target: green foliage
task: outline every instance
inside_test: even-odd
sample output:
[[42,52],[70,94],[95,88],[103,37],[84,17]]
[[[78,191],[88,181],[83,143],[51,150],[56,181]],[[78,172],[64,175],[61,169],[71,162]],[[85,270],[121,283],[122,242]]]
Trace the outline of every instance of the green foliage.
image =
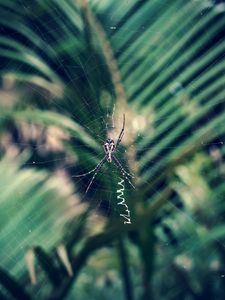
[[[1,152],[0,197],[0,294],[6,298],[10,295],[16,299],[124,299],[207,299],[223,299],[225,263],[224,240],[224,121],[225,116],[224,97],[224,24],[224,4],[206,0],[188,1],[181,0],[123,1],[84,1],[80,0],[14,1],[0,0],[0,56],[2,87],[0,94],[0,148]],[[102,153],[102,142],[107,136],[107,127],[102,125],[102,118],[113,112],[114,108],[117,128],[122,114],[126,113],[125,143],[118,154],[135,174],[135,190],[126,191],[132,218],[132,225],[126,225],[119,219],[115,200],[110,204],[113,208],[110,214],[93,221],[97,205],[104,198],[113,198],[110,191],[115,190],[118,177],[115,169],[105,168],[109,175],[96,178],[97,189],[93,188],[90,194],[84,195],[86,180],[75,180],[71,175],[87,172],[96,166]],[[64,245],[69,266],[74,271],[70,275],[57,251],[59,245]],[[37,281],[34,286],[30,282],[27,268],[34,270]],[[25,264],[24,256],[31,249],[35,259]],[[56,131],[60,134],[52,137],[56,146],[50,147],[49,136]],[[41,165],[35,162],[34,155],[49,163]]]

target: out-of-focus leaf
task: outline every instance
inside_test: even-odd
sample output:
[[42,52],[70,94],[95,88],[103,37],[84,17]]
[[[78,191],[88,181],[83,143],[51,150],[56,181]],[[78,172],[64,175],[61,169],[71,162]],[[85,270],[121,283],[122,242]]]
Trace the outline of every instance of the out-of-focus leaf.
[[85,132],[84,128],[71,119],[58,113],[49,111],[33,110],[25,110],[23,111],[5,111],[2,113],[2,117],[9,118],[20,121],[34,122],[45,125],[46,127],[49,126],[53,125],[63,129],[73,137],[78,139],[85,143],[89,146],[93,147],[95,150],[99,150],[99,146],[94,139],[91,138],[88,133]]
[[19,283],[10,275],[5,271],[2,269],[0,269],[0,284],[3,285],[6,290],[14,297],[19,300],[19,299],[30,300],[31,298]]

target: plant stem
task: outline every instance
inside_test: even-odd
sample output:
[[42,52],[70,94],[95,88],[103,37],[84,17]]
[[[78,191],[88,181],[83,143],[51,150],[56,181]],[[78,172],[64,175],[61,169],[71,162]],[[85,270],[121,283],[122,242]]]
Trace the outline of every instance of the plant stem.
[[140,235],[140,246],[139,244],[142,259],[143,267],[143,300],[148,300],[152,299],[151,285],[150,284],[151,276],[153,272],[154,251],[155,238],[153,232],[153,228],[151,228],[151,225],[147,225],[141,230]]
[[123,280],[124,289],[125,299],[129,300],[133,300],[134,299],[133,294],[132,284],[129,271],[129,267],[128,262],[126,250],[122,236],[121,235],[118,239],[118,251],[120,260],[121,272],[121,273]]

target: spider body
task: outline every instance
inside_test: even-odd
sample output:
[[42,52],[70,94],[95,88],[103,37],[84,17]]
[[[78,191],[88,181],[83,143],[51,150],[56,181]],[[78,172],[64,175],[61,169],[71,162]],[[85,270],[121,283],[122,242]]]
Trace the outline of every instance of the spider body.
[[120,133],[118,138],[116,144],[115,144],[114,140],[110,138],[106,139],[105,144],[104,142],[103,147],[105,152],[105,156],[102,159],[97,165],[94,169],[86,173],[78,175],[74,175],[73,177],[80,177],[85,176],[89,174],[94,173],[86,189],[85,193],[87,193],[90,187],[99,171],[105,163],[106,161],[110,163],[114,163],[115,165],[126,179],[130,185],[134,188],[136,188],[134,186],[128,177],[134,178],[134,176],[125,170],[122,165],[118,159],[115,155],[118,146],[122,140],[124,134],[125,122],[125,116],[123,113],[123,126]]
[[106,156],[107,161],[111,163],[112,161],[112,153],[114,152],[116,147],[115,148],[115,144],[114,141],[110,138],[108,138],[105,143],[104,145],[104,149],[107,157]]

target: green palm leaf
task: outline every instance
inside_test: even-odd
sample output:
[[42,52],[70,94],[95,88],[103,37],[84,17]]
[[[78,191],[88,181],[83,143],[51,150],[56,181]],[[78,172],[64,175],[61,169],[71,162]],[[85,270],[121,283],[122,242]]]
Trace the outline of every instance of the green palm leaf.
[[[62,151],[65,157],[69,155],[73,175],[83,169],[86,172],[93,169],[103,156],[102,144],[107,135],[108,127],[102,123],[106,116],[115,111],[116,127],[121,127],[118,120],[125,111],[127,120],[125,131],[127,158],[125,157],[125,146],[118,153],[128,167],[135,172],[135,191],[128,191],[129,207],[132,208],[132,226],[125,228],[114,211],[106,219],[101,233],[93,234],[84,231],[92,215],[92,210],[100,200],[107,196],[116,199],[115,189],[117,174],[114,169],[105,167],[105,176],[96,176],[92,194],[83,195],[88,179],[73,181],[64,159],[62,163],[71,184],[74,184],[79,194],[80,200],[87,199],[90,208],[80,215],[83,221],[77,225],[76,220],[71,222],[64,211],[68,195],[59,196],[55,185],[53,190],[48,179],[54,180],[51,171],[27,168],[27,158],[19,155],[12,164],[7,161],[8,150],[3,147],[6,156],[2,155],[2,185],[4,187],[0,197],[1,212],[7,212],[10,219],[3,214],[0,220],[2,235],[0,245],[7,257],[2,265],[11,274],[26,282],[25,267],[17,240],[11,235],[18,228],[21,235],[19,245],[22,247],[41,246],[42,267],[48,275],[60,270],[60,282],[49,276],[57,287],[51,292],[49,281],[43,283],[40,280],[39,287],[44,287],[43,297],[73,299],[73,293],[77,299],[99,299],[97,285],[89,295],[85,295],[85,280],[82,282],[82,275],[85,277],[92,268],[86,263],[90,256],[96,265],[95,251],[119,240],[119,255],[122,261],[122,274],[127,299],[139,298],[150,299],[153,293],[157,299],[181,299],[191,296],[204,299],[208,287],[208,295],[222,300],[222,283],[216,288],[215,270],[210,267],[217,261],[217,270],[224,270],[223,235],[224,234],[224,3],[217,4],[216,1],[0,1],[0,24],[3,29],[0,34],[1,75],[5,83],[13,82],[12,105],[7,108],[1,103],[1,133],[12,137],[9,124],[15,126],[19,132],[24,121],[28,127],[37,123],[47,130],[51,126],[59,128],[67,138]],[[59,269],[54,269],[54,250],[61,241],[66,245],[73,270],[73,277],[70,278]],[[64,216],[64,225],[71,226],[72,234],[65,233],[61,228],[52,236],[45,228],[53,228],[62,214]],[[143,270],[143,279],[130,275],[136,267],[121,257],[139,258],[138,271]],[[163,244],[166,240],[164,233],[175,236],[173,240],[181,241],[178,247],[166,247]],[[114,281],[115,290],[105,296],[108,299],[122,298],[119,285]],[[163,282],[165,265],[174,274],[174,281]],[[203,265],[199,262],[199,250],[207,262],[206,271],[202,272]],[[186,259],[193,266],[183,272],[179,268]],[[134,281],[140,288],[134,291],[130,280]],[[27,216],[37,215],[32,223]],[[76,278],[79,294],[73,286]],[[213,249],[214,257],[204,245]],[[26,229],[31,226],[32,233],[27,234]],[[112,200],[112,207],[116,208],[116,200]],[[129,247],[121,242],[121,235]],[[118,266],[112,269],[118,273]],[[209,289],[207,282],[213,282]]]

